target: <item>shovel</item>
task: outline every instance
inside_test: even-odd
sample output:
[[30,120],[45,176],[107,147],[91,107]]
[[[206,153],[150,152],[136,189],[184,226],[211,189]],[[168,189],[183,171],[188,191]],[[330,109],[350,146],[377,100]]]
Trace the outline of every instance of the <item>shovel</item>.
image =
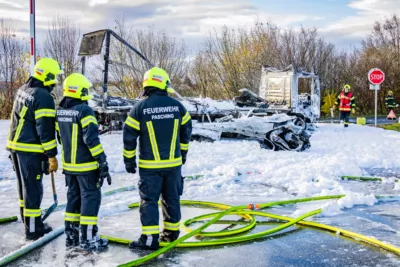
[[57,196],[55,188],[54,178],[54,174],[55,173],[51,172],[51,176],[52,190],[53,194],[54,204],[48,208],[45,214],[42,218],[42,222],[55,210],[58,204]]

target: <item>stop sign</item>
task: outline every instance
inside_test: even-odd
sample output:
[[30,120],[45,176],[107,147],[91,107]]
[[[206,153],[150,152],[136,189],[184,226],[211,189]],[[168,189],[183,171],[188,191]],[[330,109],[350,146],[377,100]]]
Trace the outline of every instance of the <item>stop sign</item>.
[[377,68],[373,68],[375,69],[371,69],[368,74],[368,78],[370,82],[371,83],[375,85],[380,85],[385,79],[385,75],[383,71]]

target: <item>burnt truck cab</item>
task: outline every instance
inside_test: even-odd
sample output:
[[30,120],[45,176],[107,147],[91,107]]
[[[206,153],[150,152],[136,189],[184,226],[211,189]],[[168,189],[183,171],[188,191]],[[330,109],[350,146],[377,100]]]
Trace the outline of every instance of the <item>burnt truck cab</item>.
[[[269,105],[269,109],[287,113],[289,115],[303,116],[307,123],[314,123],[320,116],[320,83],[318,75],[311,72],[306,72],[301,69],[297,68],[293,65],[291,65],[284,69],[278,69],[267,66],[263,66],[261,72],[261,77],[259,89],[259,96],[267,101]],[[298,88],[300,84],[303,88]]]

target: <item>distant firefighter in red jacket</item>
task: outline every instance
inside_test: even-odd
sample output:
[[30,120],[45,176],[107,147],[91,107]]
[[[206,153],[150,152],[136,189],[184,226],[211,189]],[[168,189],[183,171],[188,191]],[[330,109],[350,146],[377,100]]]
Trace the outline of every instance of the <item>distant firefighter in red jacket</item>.
[[348,127],[349,126],[349,122],[350,112],[355,113],[355,106],[356,106],[355,102],[355,98],[352,92],[350,92],[350,88],[351,88],[349,84],[345,84],[343,88],[341,93],[338,95],[337,99],[333,108],[335,108],[335,105],[339,105],[340,116],[340,120],[344,121],[344,127]]

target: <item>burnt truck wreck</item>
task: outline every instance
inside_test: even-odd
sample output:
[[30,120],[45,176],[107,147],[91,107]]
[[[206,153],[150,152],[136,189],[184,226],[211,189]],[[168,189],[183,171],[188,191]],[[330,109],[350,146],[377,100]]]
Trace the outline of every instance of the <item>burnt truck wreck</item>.
[[[213,141],[219,140],[223,137],[251,139],[258,140],[262,147],[274,150],[284,150],[303,151],[310,147],[310,138],[314,128],[314,124],[320,115],[320,86],[318,76],[312,73],[306,72],[291,66],[281,70],[274,68],[262,66],[261,79],[258,95],[247,89],[238,90],[242,93],[231,101],[213,101],[201,99],[187,99],[189,111],[198,122],[194,124],[193,139]],[[305,79],[309,88],[304,88],[307,92],[299,94],[299,79]]]
[[[186,98],[176,92],[175,96],[183,103],[191,115],[193,122],[192,140],[213,142],[225,137],[258,141],[263,148],[275,150],[303,151],[310,147],[310,139],[314,128],[314,124],[320,115],[320,88],[318,76],[312,73],[306,72],[291,65],[281,70],[263,65],[261,72],[261,79],[257,94],[245,88],[238,91],[240,95],[231,100],[218,101],[207,98]],[[103,54],[104,63],[102,89],[102,95],[93,93],[94,99],[89,103],[94,110],[100,125],[101,133],[121,130],[128,113],[134,104],[141,100],[141,96],[135,99],[129,99],[121,97],[115,97],[108,95],[108,70],[110,64],[119,64],[110,58],[110,38],[113,37],[139,56],[148,64],[149,68],[153,67],[150,61],[137,50],[111,30],[102,30],[83,35],[79,53],[82,58],[82,73],[85,73],[85,57]],[[302,90],[307,92],[299,94],[299,79],[305,79],[302,85],[306,84]]]

